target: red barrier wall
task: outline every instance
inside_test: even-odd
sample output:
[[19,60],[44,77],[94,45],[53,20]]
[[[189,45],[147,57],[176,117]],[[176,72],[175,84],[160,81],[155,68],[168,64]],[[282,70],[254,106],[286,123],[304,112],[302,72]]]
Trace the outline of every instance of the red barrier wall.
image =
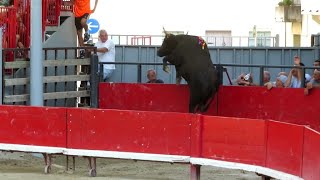
[[318,102],[320,98],[320,90],[315,89],[311,91],[310,95],[305,96],[302,88],[274,88],[269,91],[264,87],[251,87],[229,86],[223,86],[219,92],[219,116],[240,117],[245,118],[266,119],[270,119],[302,125],[308,125],[315,130],[320,131],[319,110],[320,106]]
[[[258,119],[271,119],[279,121],[302,125],[307,125],[320,132],[320,124],[318,110],[320,106],[318,102],[320,98],[320,90],[315,89],[311,91],[310,95],[305,96],[302,88],[274,88],[269,91],[264,87],[223,86],[219,88],[218,98],[215,98],[208,111],[205,115],[216,115],[230,117],[236,117]],[[140,84],[118,83],[100,83],[99,90],[99,99],[100,97],[99,107],[105,109],[141,110],[146,111],[173,112],[188,112],[189,94],[188,88],[185,84],[179,86],[171,84]]]
[[[187,85],[163,84],[141,84],[119,83],[99,83],[99,108],[106,109],[136,110],[145,111],[172,112],[180,112],[184,113],[188,112],[189,106],[189,91]],[[215,115],[217,110],[216,107],[216,98],[210,106],[208,112],[204,114]]]
[[266,147],[267,135],[267,130],[266,121],[262,120],[245,119],[237,118],[229,118],[213,116],[203,116],[202,146],[202,157],[213,159],[228,161],[237,162],[256,165],[265,166]]
[[274,121],[243,118],[208,116],[184,113],[138,111],[67,108],[38,107],[22,106],[0,106],[0,143],[17,144],[68,148],[64,151],[68,154],[68,149],[94,150],[159,154],[168,155],[179,155],[241,163],[261,166],[302,177],[307,180],[320,179],[320,159],[318,155],[320,148],[320,134],[303,126]]
[[320,158],[319,154],[320,150],[320,134],[308,128],[305,128],[304,133],[304,140],[303,159],[303,164],[302,177],[306,180],[315,180],[320,179]]
[[62,147],[66,147],[66,108],[46,108],[22,106],[0,106],[0,143],[18,144],[29,145],[43,146]]
[[273,121],[268,121],[268,130],[267,153],[267,157],[266,166],[276,170],[299,176],[301,176],[302,168],[303,147],[304,135],[304,127],[296,125],[279,122]]
[[192,115],[187,114],[173,113],[146,112],[136,111],[102,110],[82,109],[68,109],[68,148],[115,151],[149,153],[179,155],[190,155],[190,139],[191,121]]

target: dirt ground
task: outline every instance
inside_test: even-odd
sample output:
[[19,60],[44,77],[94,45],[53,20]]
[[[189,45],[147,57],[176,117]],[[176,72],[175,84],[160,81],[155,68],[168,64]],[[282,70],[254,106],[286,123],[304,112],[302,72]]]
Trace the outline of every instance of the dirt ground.
[[[101,158],[97,159],[97,177],[89,177],[88,172],[87,159],[80,157],[76,157],[76,168],[74,172],[71,168],[67,171],[65,170],[66,164],[66,157],[58,155],[53,158],[52,170],[50,174],[44,174],[44,162],[43,158],[39,158],[27,153],[20,153],[0,152],[0,179],[16,180],[21,179],[25,180],[44,179],[48,180],[67,179],[78,179],[82,180],[91,179],[101,180],[99,179],[120,180],[189,180],[189,164],[176,164],[140,161],[112,159],[103,159]],[[234,170],[204,166],[201,169],[201,180],[261,180],[261,178],[254,173],[240,170]],[[69,158],[69,167],[72,166],[72,158]]]

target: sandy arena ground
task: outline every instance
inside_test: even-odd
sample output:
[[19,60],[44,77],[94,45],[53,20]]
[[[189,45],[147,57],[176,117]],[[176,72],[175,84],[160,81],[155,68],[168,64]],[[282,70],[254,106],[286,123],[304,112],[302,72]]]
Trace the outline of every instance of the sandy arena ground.
[[[131,160],[105,159],[97,159],[97,177],[92,178],[88,176],[87,160],[82,157],[76,157],[76,171],[71,170],[65,171],[66,161],[66,156],[54,156],[53,161],[52,170],[50,174],[44,174],[44,162],[43,158],[38,158],[26,153],[20,153],[0,152],[0,179],[16,180],[20,179],[27,180],[43,179],[50,180],[64,179],[97,180],[103,179],[114,180],[189,180],[189,164],[178,164],[162,163],[141,161],[135,162]],[[239,170],[234,170],[218,168],[203,166],[201,169],[201,180],[260,180],[262,178],[251,172],[246,172]],[[72,158],[69,158],[69,167],[72,167]]]

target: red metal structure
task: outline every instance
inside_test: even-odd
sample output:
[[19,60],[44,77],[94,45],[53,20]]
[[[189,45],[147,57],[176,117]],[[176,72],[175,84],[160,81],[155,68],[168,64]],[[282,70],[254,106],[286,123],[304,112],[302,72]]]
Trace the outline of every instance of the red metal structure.
[[131,38],[131,45],[151,45],[151,36],[135,36]]
[[8,48],[15,44],[16,30],[16,25],[15,27],[16,19],[16,9],[13,7],[0,7],[0,24],[3,31],[3,40],[2,45],[3,43],[3,48]]
[[[312,91],[310,97],[305,97],[301,89],[273,89],[269,91],[262,87],[221,87],[217,96],[218,101],[211,105],[208,115],[192,114],[187,113],[188,89],[185,85],[141,84],[110,83],[101,83],[99,87],[100,109],[67,108],[12,106],[1,106],[0,117],[2,125],[0,129],[0,150],[32,152],[38,152],[48,154],[59,154],[91,157],[91,176],[96,174],[95,158],[100,157],[184,163],[191,163],[191,179],[199,179],[200,166],[205,165],[247,170],[255,172],[280,179],[301,179],[312,180],[320,178],[320,160],[317,155],[320,149],[320,133],[310,128],[319,129],[318,123],[314,121],[318,112],[307,108],[304,112],[306,121],[301,120],[302,115],[298,115],[303,110],[292,111],[294,101],[305,106],[313,102],[313,109],[319,109],[317,102],[320,91]],[[50,156],[46,154],[46,173],[50,168]],[[279,99],[282,93],[296,98],[284,99]],[[296,116],[288,115],[295,112]]]
[[[260,119],[266,120],[271,119],[279,121],[302,125],[306,125],[320,132],[320,126],[317,102],[320,97],[320,92],[316,90],[312,91],[310,96],[304,96],[303,89],[297,88],[275,88],[270,91],[263,87],[222,86],[219,90],[218,97],[211,105],[206,115],[215,115],[227,117],[234,117]],[[101,94],[99,107],[109,109],[136,110],[175,112],[188,113],[188,100],[189,92],[186,86],[167,85],[163,86],[156,84],[137,86],[134,84],[107,84],[101,83],[99,93]],[[138,94],[133,97],[132,94]],[[166,97],[166,101],[162,100]],[[117,91],[111,89],[116,89]],[[217,104],[217,99],[219,100]]]
[[73,11],[73,6],[70,6],[69,4],[70,0],[62,0],[61,3],[61,11]]
[[[17,41],[21,42],[25,47],[30,47],[30,0],[14,0],[12,6],[4,7],[0,7],[0,26],[4,28],[3,41],[3,48],[17,48]],[[59,19],[61,11],[72,11],[72,6],[67,6],[62,4],[67,3],[67,0],[42,0],[43,10],[42,14],[43,24],[43,33],[46,26],[59,26]],[[10,60],[10,58],[6,60]]]
[[60,12],[62,7],[61,5],[61,1],[53,0],[45,0],[42,2],[46,4],[43,5],[44,16],[46,17],[46,21],[44,21],[44,24],[48,26],[58,26],[59,24],[59,20]]

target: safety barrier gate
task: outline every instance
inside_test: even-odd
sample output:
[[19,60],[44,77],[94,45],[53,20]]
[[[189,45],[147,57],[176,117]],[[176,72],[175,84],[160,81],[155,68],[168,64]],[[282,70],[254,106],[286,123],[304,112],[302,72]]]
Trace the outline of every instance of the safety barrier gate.
[[[209,113],[215,113],[215,115],[206,115],[183,113],[178,111],[185,111],[188,100],[188,91],[187,86],[152,84],[133,84],[101,83],[99,88],[100,102],[100,108],[105,108],[109,105],[109,109],[94,109],[12,106],[0,106],[0,117],[1,121],[0,132],[0,149],[11,151],[38,152],[46,154],[47,172],[50,168],[51,163],[49,154],[58,154],[93,157],[90,162],[91,166],[90,173],[96,176],[95,157],[156,161],[191,164],[191,179],[199,179],[201,165],[205,165],[246,170],[256,172],[263,175],[280,179],[320,179],[320,159],[317,155],[320,149],[320,134],[308,127],[279,121],[245,118],[216,116],[227,112],[225,108],[231,108],[225,104],[231,104],[242,99],[228,100],[229,92],[239,90],[241,87],[222,87],[217,97],[219,101],[211,105]],[[282,93],[274,89],[270,91],[265,91],[261,88],[242,87],[242,89],[237,95],[243,97],[247,92],[258,91],[252,98],[264,97],[271,98],[266,94]],[[258,106],[263,107],[264,103],[258,100],[254,101],[247,97],[251,104],[247,105],[249,109]],[[320,91],[312,91],[309,101],[317,101]],[[295,94],[292,90],[288,95],[299,97],[301,89],[296,89]],[[301,103],[306,103],[299,98],[290,98]],[[266,113],[272,112],[266,104]],[[281,108],[285,103],[276,105]],[[238,108],[233,105],[231,111]],[[258,108],[256,115],[261,113]],[[313,112],[307,109],[305,113]],[[305,118],[312,118],[312,114]],[[243,117],[248,112],[244,111]],[[239,108],[238,112],[245,108]],[[118,102],[114,101],[118,97]]]

